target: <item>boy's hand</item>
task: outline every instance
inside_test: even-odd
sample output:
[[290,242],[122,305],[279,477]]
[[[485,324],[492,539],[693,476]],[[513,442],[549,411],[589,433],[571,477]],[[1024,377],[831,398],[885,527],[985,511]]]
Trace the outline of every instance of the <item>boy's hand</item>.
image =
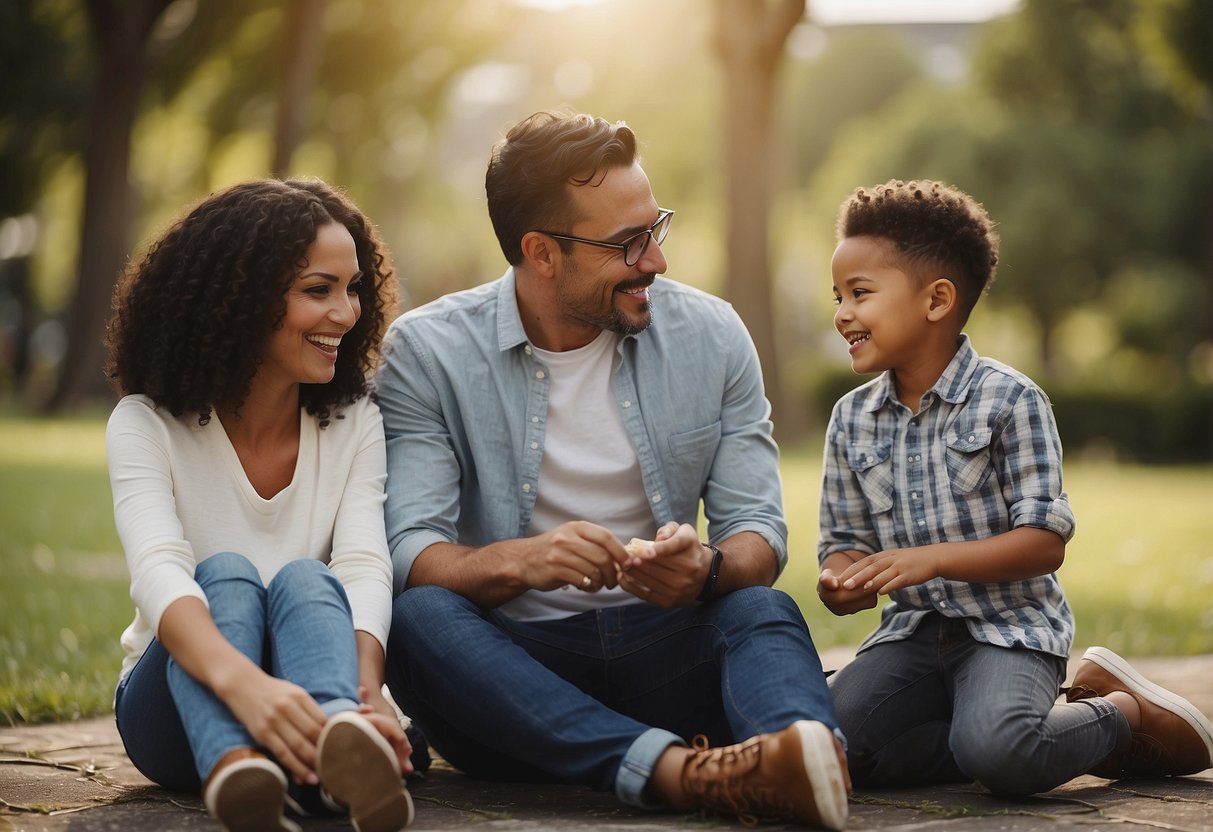
[[884,596],[895,590],[924,583],[939,576],[940,565],[933,546],[923,546],[910,549],[899,549],[889,550],[865,557],[848,567],[838,578],[842,590],[874,592]]
[[877,603],[877,593],[871,590],[842,588],[839,578],[828,566],[822,570],[817,587],[818,594],[825,606],[836,615],[847,615],[875,607]]

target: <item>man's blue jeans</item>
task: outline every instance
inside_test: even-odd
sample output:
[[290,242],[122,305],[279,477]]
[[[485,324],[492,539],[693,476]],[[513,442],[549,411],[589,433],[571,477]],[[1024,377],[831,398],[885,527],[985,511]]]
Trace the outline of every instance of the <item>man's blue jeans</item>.
[[668,611],[645,603],[596,610],[552,621],[518,622],[498,612],[483,610],[463,597],[437,586],[409,588],[395,600],[388,649],[387,680],[393,696],[447,761],[468,774],[489,779],[570,782],[612,791],[628,805],[650,807],[643,791],[658,758],[669,746],[703,733],[713,745],[735,742],[762,733],[781,730],[798,719],[817,720],[836,730],[837,724],[821,666],[800,610],[786,594],[766,587],[744,588],[706,604]]
[[996,794],[1019,796],[1047,791],[1084,773],[1107,757],[1118,743],[1129,741],[1129,725],[1114,706],[1102,698],[1055,704],[1067,670],[1064,658],[1022,648],[1005,648],[975,641],[963,621],[934,614],[927,616],[909,639],[882,643],[861,652],[830,680],[840,724],[848,739],[848,764],[855,785],[905,787],[935,783],[977,781]]
[[[327,715],[358,708],[358,665],[352,618],[344,588],[324,563],[306,558],[290,562],[265,587],[255,567],[241,555],[222,552],[199,562],[194,577],[205,593],[213,620],[222,635],[237,649],[274,676],[294,682],[309,693]],[[156,783],[169,788],[196,792],[221,756],[238,747],[258,747],[256,742],[215,693],[185,672],[155,639],[116,690],[115,707],[118,729],[129,757],[138,770]]]

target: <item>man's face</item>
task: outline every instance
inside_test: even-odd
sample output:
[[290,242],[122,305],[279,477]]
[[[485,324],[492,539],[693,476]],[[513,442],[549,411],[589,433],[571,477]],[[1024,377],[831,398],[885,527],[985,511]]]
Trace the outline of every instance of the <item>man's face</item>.
[[[563,269],[556,282],[556,300],[562,318],[569,327],[584,329],[587,343],[604,329],[623,334],[635,334],[647,328],[652,321],[648,291],[657,274],[665,273],[667,263],[658,243],[650,238],[644,253],[634,265],[627,267],[622,251],[572,242],[570,253],[562,258]],[[597,185],[573,186],[573,197],[580,220],[564,233],[605,242],[621,242],[650,228],[658,219],[659,209],[643,169],[637,164],[628,167],[611,167]]]

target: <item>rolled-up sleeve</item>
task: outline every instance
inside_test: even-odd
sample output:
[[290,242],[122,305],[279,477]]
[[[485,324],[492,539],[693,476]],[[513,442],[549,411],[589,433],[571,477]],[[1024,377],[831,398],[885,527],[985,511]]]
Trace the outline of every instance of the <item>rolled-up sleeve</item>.
[[777,557],[777,573],[787,564],[787,527],[783,512],[778,448],[774,440],[770,405],[765,395],[757,351],[745,326],[731,307],[725,307],[725,323],[718,332],[725,338],[728,364],[720,412],[721,439],[703,491],[703,502],[712,541],[718,541],[744,531],[756,532],[768,542]]
[[1068,542],[1073,536],[1076,526],[1075,517],[1062,486],[1062,449],[1051,407],[1043,392],[1035,388],[1024,388],[1012,407],[1009,420],[999,436],[999,451],[1004,500],[1007,506],[1011,528],[1026,526],[1052,530]]
[[385,339],[385,361],[379,374],[378,393],[384,426],[389,487],[385,507],[386,532],[393,570],[393,594],[404,592],[413,563],[424,549],[437,542],[456,542],[460,505],[461,471],[434,376],[441,370],[424,354],[424,348],[407,329],[407,321],[395,323]]

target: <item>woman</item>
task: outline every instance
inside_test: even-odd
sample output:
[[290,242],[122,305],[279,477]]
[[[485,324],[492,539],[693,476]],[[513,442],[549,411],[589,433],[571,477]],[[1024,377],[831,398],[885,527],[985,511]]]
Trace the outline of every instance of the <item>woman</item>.
[[347,808],[358,832],[400,829],[412,820],[412,802],[400,778],[411,771],[409,744],[382,689],[392,576],[382,516],[385,463],[381,419],[366,386],[395,297],[394,274],[374,229],[356,207],[321,181],[267,180],[243,183],[206,198],[158,239],[119,282],[108,332],[109,372],[124,395],[108,421],[107,448],[117,527],[127,558],[137,616],[121,638],[126,654],[114,703],[118,728],[133,764],[165,788],[201,791],[208,812],[230,831],[298,828],[283,815],[289,771],[292,795],[311,809]]

